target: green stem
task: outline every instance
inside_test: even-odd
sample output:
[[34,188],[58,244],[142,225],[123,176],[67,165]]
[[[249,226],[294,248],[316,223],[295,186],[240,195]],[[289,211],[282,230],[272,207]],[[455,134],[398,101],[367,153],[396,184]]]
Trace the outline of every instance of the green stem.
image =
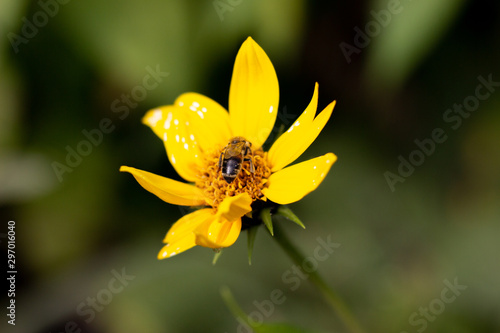
[[220,293],[224,302],[226,303],[226,305],[235,318],[239,319],[244,322],[248,326],[253,328],[248,319],[248,317],[246,314],[240,307],[234,298],[230,290],[227,286],[223,286],[220,290]]
[[346,327],[353,333],[363,333],[363,330],[356,321],[354,317],[344,302],[325,282],[320,276],[317,271],[308,272],[304,271],[302,264],[306,258],[291,242],[281,229],[277,222],[274,226],[274,238],[285,252],[292,260],[296,264],[300,267],[304,274],[308,275],[309,280],[316,286],[332,309],[336,312]]

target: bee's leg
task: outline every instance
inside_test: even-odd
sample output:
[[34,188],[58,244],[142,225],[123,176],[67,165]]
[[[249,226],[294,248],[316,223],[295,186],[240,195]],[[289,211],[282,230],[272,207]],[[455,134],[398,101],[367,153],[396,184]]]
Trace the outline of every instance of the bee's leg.
[[[250,149],[247,147],[245,154],[244,162],[245,161],[249,161],[250,170],[250,173],[255,173],[255,170],[252,158],[251,157],[251,151],[249,154]],[[249,156],[250,154],[250,157],[246,157]]]
[[220,171],[222,167],[223,162],[223,158],[224,152],[221,152],[219,159],[218,166],[218,171]]
[[253,161],[250,157],[249,159],[250,171],[252,174],[255,173],[255,169],[254,166]]

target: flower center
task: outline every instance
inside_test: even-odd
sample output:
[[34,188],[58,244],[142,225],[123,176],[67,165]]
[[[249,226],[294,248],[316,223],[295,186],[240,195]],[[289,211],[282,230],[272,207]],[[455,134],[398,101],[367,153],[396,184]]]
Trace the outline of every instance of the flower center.
[[[261,191],[265,186],[267,180],[272,173],[267,161],[267,153],[260,149],[252,151],[249,149],[237,155],[235,159],[227,156],[234,156],[225,152],[230,148],[229,145],[205,156],[202,169],[195,184],[204,191],[208,204],[215,208],[228,196],[233,196],[242,193],[248,193],[253,201],[266,199]],[[232,174],[236,175],[233,181],[226,176],[229,171],[228,168],[232,168]],[[223,162],[219,168],[219,161]]]

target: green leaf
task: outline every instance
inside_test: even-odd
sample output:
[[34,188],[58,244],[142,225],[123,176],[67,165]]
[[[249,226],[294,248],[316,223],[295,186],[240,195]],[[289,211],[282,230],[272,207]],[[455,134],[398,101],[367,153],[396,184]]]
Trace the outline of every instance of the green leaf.
[[277,214],[284,217],[289,220],[295,223],[305,229],[305,226],[299,218],[295,215],[291,209],[286,206],[280,206],[277,211]]
[[[389,12],[387,1],[383,0],[372,1],[372,11],[367,15],[365,24],[360,26],[365,34],[369,22],[380,27],[379,32],[367,37],[371,40],[367,46],[367,60],[365,76],[369,82],[371,88],[379,90],[383,89],[390,92],[395,90],[403,84],[416,68],[437,45],[457,19],[466,1],[462,0],[442,0],[438,1],[432,0],[406,1],[401,3],[393,13]],[[384,22],[379,24],[373,13],[378,13],[378,20]],[[381,18],[382,13],[386,13],[385,17]]]
[[261,210],[260,217],[261,219],[269,230],[270,234],[274,236],[272,221],[271,212],[271,208],[266,208]]
[[257,229],[258,231],[258,226],[255,226],[248,229],[247,230],[248,250],[248,257],[249,265],[251,265],[251,260],[253,251],[254,243],[256,237]]

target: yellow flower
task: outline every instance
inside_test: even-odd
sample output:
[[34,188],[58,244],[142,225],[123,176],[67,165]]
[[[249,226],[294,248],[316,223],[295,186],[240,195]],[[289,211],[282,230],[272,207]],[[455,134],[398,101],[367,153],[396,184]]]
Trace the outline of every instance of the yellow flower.
[[[179,175],[191,184],[181,182],[123,165],[119,170],[131,173],[142,187],[171,204],[187,206],[206,206],[179,219],[168,231],[164,240],[165,245],[158,254],[159,259],[170,257],[198,245],[215,249],[227,247],[233,244],[239,236],[242,226],[242,217],[249,216],[253,206],[274,204],[283,205],[297,201],[318,187],[337,158],[331,153],[287,167],[299,157],[317,137],[331,116],[335,102],[330,103],[316,118],[318,94],[318,84],[316,84],[311,102],[299,118],[274,143],[268,152],[264,152],[261,147],[273,129],[278,112],[279,88],[277,77],[272,63],[261,47],[250,37],[242,44],[235,61],[229,96],[229,114],[221,105],[207,97],[196,93],[185,93],[178,97],[174,104],[150,110],[143,119],[164,143],[169,160]],[[229,169],[229,159],[233,159],[236,175],[234,181],[226,180],[221,173]],[[229,144],[234,139],[242,144]]]

